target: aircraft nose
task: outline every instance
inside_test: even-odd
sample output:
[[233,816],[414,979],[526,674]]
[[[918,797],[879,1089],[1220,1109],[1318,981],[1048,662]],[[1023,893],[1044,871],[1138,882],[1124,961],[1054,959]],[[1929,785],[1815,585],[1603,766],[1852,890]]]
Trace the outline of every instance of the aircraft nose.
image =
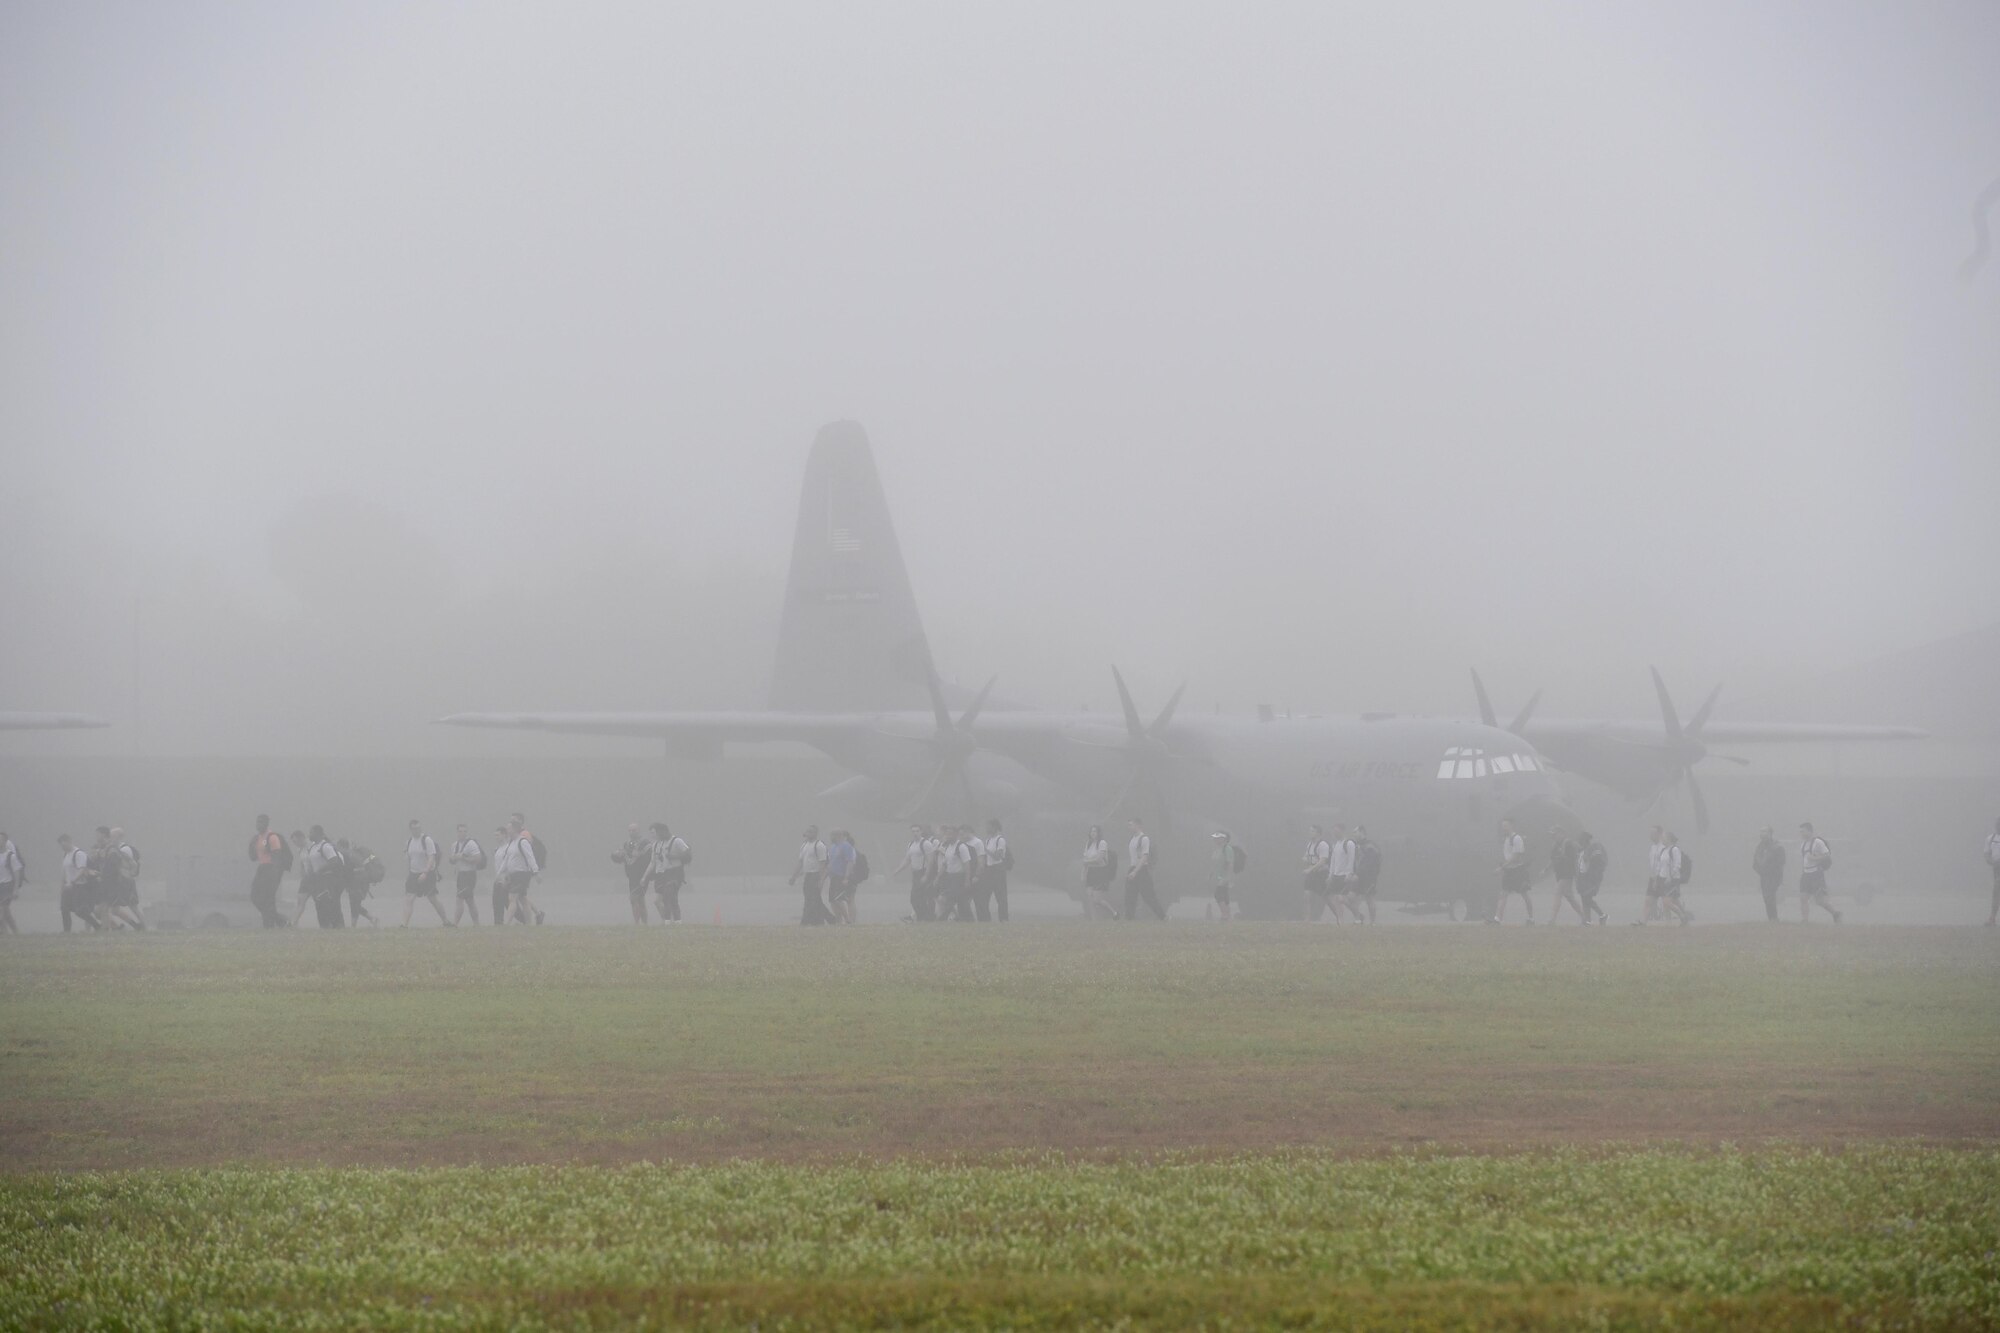
[[1520,802],[1505,812],[1505,817],[1513,822],[1516,829],[1531,840],[1540,840],[1553,827],[1560,827],[1566,836],[1573,836],[1583,828],[1579,817],[1559,798],[1549,795],[1536,795]]

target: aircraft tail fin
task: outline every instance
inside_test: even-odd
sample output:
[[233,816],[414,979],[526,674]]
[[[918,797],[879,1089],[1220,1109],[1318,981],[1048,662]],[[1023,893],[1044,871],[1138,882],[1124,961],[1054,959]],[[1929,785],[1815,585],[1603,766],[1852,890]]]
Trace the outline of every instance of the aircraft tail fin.
[[855,422],[826,424],[817,434],[807,462],[783,608],[770,704],[780,711],[843,712],[928,709],[927,679],[931,656],[865,430]]

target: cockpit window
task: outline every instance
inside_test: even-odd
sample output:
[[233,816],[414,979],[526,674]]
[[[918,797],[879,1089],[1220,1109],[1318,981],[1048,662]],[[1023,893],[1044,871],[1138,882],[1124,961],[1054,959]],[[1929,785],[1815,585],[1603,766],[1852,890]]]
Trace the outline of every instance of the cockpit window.
[[1532,754],[1489,754],[1481,747],[1450,747],[1445,751],[1436,775],[1440,779],[1467,779],[1519,772],[1541,772],[1539,763]]

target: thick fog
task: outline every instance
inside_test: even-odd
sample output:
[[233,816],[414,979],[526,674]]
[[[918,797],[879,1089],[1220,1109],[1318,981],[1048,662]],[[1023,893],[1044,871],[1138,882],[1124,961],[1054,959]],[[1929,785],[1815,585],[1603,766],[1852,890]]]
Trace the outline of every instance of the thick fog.
[[[1504,712],[1541,685],[1550,711],[1650,716],[1647,663],[1662,667],[1688,711],[1718,677],[1743,706],[1824,672],[2000,621],[2000,253],[1970,271],[1976,201],[2000,168],[2000,7],[1984,4],[1570,6],[858,5],[115,6],[59,3],[0,9],[1,708],[93,710],[117,724],[103,734],[6,737],[12,752],[371,754],[525,746],[427,725],[456,709],[761,707],[801,474],[816,428],[849,417],[868,428],[936,655],[946,674],[1040,706],[1113,708],[1112,661],[1153,708],[1185,677],[1191,707],[1471,711],[1465,667],[1480,664]],[[578,754],[624,742],[540,741]]]

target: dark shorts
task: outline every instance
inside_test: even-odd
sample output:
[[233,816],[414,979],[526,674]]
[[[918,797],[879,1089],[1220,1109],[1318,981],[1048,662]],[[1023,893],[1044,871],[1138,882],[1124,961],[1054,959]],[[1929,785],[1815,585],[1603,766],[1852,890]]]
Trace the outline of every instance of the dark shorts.
[[1324,869],[1305,872],[1303,879],[1303,887],[1305,891],[1325,897],[1329,892],[1329,875]]
[[628,892],[630,899],[635,905],[643,903],[649,887],[649,880],[643,876],[637,879],[632,879],[628,874]]
[[1656,898],[1662,896],[1665,891],[1666,881],[1659,878],[1650,878],[1646,891],[1648,898]]
[[532,880],[532,875],[528,872],[512,872],[505,877],[504,882],[507,892],[513,896],[525,895],[529,890]]
[[477,871],[463,870],[457,873],[455,882],[457,896],[470,899],[475,896],[477,884]]
[[[1085,886],[1091,889],[1103,889],[1110,885],[1112,878],[1112,868],[1108,865],[1085,866]],[[2000,879],[2000,871],[1996,871],[1996,879]]]
[[436,876],[411,873],[406,876],[405,892],[408,897],[436,897],[438,889]]
[[1529,874],[1526,866],[1502,867],[1501,892],[1525,894],[1529,892]]
[[1377,894],[1378,885],[1376,881],[1370,880],[1365,882],[1357,880],[1352,885],[1352,893],[1359,897],[1366,898],[1374,898]]
[[121,878],[103,884],[103,900],[108,906],[137,908],[139,902],[136,881]]
[[1800,893],[1813,897],[1824,897],[1827,889],[1824,871],[1803,872],[1800,881]]

